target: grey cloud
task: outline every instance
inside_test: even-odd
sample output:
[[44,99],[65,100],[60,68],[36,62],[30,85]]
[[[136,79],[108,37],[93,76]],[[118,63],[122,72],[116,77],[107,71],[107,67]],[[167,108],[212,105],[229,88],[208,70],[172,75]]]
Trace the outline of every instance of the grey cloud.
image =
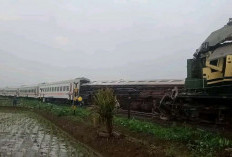
[[83,1],[54,1],[38,0],[8,1],[0,0],[1,4],[0,9],[0,87],[7,86],[58,80],[84,76],[94,80],[132,79],[134,80],[143,79],[170,78],[180,78],[184,79],[186,75],[186,60],[191,57],[195,50],[208,35],[213,31],[223,26],[231,15],[231,9],[232,1],[226,0],[218,1],[214,0],[210,1],[193,0],[189,1],[180,0],[174,1],[168,0],[160,1],[138,0],[123,0],[119,1],[111,0],[91,1],[87,0]]

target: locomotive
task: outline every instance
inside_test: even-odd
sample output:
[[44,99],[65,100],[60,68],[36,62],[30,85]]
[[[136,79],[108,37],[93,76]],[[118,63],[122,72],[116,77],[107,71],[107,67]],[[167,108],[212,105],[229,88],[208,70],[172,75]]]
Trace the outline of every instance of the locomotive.
[[218,124],[231,123],[232,119],[232,50],[232,18],[230,18],[228,23],[222,28],[211,33],[202,44],[199,49],[197,49],[192,58],[187,60],[187,77],[185,80],[185,85],[184,89],[180,90],[176,88],[170,92],[165,94],[159,104],[156,105],[157,109],[157,114],[158,112],[163,119],[181,118],[193,120],[198,120],[206,122],[214,122]]

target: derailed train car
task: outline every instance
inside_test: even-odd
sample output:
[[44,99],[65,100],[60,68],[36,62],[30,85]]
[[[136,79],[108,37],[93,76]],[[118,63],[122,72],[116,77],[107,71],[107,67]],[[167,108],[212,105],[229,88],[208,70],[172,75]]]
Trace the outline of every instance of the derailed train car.
[[93,98],[96,91],[103,88],[112,88],[114,91],[121,108],[123,109],[127,109],[129,103],[130,105],[132,110],[137,111],[148,112],[152,112],[152,110],[156,103],[160,103],[159,102],[163,96],[167,91],[172,89],[175,87],[182,89],[184,85],[184,80],[170,80],[166,79],[168,80],[156,80],[134,81],[127,81],[123,80],[115,81],[95,81],[85,84],[82,85],[80,90],[80,94],[85,102],[85,104],[93,104]]

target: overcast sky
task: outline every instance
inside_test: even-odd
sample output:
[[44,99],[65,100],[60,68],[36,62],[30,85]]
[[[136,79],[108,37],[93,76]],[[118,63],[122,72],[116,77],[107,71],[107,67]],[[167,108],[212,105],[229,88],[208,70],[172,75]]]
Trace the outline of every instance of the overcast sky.
[[191,57],[195,51],[211,32],[220,28],[228,22],[229,17],[232,17],[231,7],[232,5],[232,0],[119,0],[0,0],[0,87],[10,86],[14,86],[67,79],[79,77],[86,77],[92,80],[115,80],[119,79],[132,80],[165,79],[169,78],[184,79],[186,76],[186,60]]

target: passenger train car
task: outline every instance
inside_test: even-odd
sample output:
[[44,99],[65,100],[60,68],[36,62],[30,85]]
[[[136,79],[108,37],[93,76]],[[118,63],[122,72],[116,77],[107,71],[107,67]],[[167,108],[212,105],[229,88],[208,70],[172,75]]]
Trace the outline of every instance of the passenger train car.
[[47,83],[43,83],[39,84],[39,97],[42,98],[53,98],[62,99],[73,100],[74,96],[74,89],[77,93],[77,95],[79,95],[79,91],[82,84],[90,82],[90,80],[86,78],[77,78],[75,79],[74,79],[62,81]]
[[26,85],[19,87],[18,91],[18,95],[17,96],[21,97],[25,97],[38,98],[39,89],[38,85],[33,85],[29,86]]
[[73,100],[74,98],[74,94],[75,92],[77,96],[78,95],[80,94],[79,91],[82,84],[90,82],[90,80],[86,78],[76,78],[74,79],[61,81],[45,83],[41,83],[36,85],[25,85],[15,88],[6,88],[0,89],[0,95],[5,96],[12,96],[25,97],[38,98],[51,99],[49,100],[56,99],[60,99]]
[[83,97],[83,102],[85,105],[89,105],[93,104],[92,100],[95,93],[98,89],[105,88],[112,88],[114,91],[118,101],[122,108],[126,109],[127,107],[129,97],[132,97],[131,102],[133,110],[141,110],[147,112],[151,112],[151,109],[155,102],[159,102],[162,97],[166,91],[175,87],[182,88],[184,84],[184,80],[156,80],[134,81],[127,81],[123,80],[113,81],[94,81],[90,82],[90,80],[86,78],[82,77],[83,78],[76,78],[74,79],[55,82],[46,83],[42,83],[35,85],[20,86],[19,88],[6,88],[0,90],[0,95],[7,96],[29,97],[32,98],[40,98],[46,101],[50,101],[69,102],[75,100],[79,96]]
[[11,88],[7,87],[0,90],[0,95],[5,96],[13,96],[18,95],[18,88]]

